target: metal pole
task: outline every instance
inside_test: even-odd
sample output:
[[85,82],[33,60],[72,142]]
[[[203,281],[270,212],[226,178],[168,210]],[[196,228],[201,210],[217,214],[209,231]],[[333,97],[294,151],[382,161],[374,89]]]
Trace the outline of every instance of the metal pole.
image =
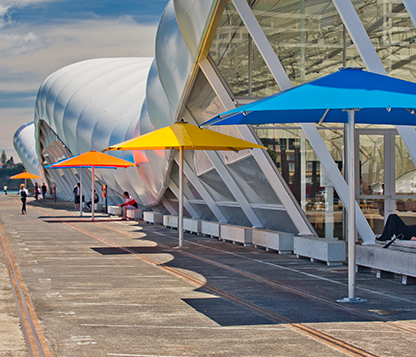
[[183,149],[181,146],[179,149],[179,247],[183,247]]
[[355,146],[354,133],[355,119],[353,110],[348,110],[348,139],[349,155],[348,159],[349,165],[348,179],[349,195],[349,200],[348,229],[348,299],[355,299],[356,295],[355,282],[355,233],[355,183]]
[[80,167],[80,204],[79,202],[80,206],[80,215],[82,218],[83,209],[82,211],[83,198],[82,200],[83,194],[83,190],[82,173],[82,167]]
[[91,195],[91,199],[92,215],[92,221],[94,221],[94,210],[95,206],[94,199],[94,183],[95,185],[94,178],[94,166],[92,166],[92,182]]
[[348,188],[349,196],[348,200],[349,204],[348,211],[347,229],[348,245],[348,297],[337,301],[341,302],[362,302],[367,301],[356,297],[356,269],[355,248],[356,240],[355,193],[355,132],[354,134],[355,126],[355,109],[348,109],[348,154]]

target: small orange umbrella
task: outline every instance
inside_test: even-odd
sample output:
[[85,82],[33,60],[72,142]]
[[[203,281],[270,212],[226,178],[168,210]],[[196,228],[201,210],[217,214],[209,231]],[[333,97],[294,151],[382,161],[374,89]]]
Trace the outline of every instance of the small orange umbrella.
[[[92,220],[94,220],[94,168],[124,168],[128,167],[137,166],[136,164],[113,156],[92,150],[85,153],[78,155],[72,157],[47,166],[44,168],[50,169],[48,168],[55,169],[91,167],[92,169],[92,195],[91,193],[92,201]],[[80,210],[82,213],[82,204],[80,204]],[[83,193],[80,193],[81,198]]]
[[32,174],[28,172],[23,172],[21,173],[10,177],[10,179],[24,179],[25,181],[25,188],[27,185],[27,179],[40,179],[40,177],[36,175]]

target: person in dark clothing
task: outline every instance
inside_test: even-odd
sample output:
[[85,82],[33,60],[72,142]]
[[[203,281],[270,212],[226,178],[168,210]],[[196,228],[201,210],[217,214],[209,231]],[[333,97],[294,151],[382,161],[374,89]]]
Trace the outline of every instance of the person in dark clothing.
[[43,199],[45,199],[46,193],[47,192],[47,188],[44,182],[41,187],[41,190]]
[[35,183],[35,189],[34,187],[35,192],[34,190],[35,196],[35,200],[38,200],[38,196],[40,192],[39,191],[39,187],[38,183]]
[[[99,201],[99,197],[95,190],[94,191],[94,204],[98,203]],[[90,201],[86,202],[86,207],[87,205],[88,209],[91,209],[92,201],[93,200],[88,200]]]
[[376,240],[381,241],[387,241],[393,239],[394,234],[397,239],[404,240],[416,240],[416,225],[406,225],[400,217],[396,214],[389,215],[382,234],[380,237],[376,238]]

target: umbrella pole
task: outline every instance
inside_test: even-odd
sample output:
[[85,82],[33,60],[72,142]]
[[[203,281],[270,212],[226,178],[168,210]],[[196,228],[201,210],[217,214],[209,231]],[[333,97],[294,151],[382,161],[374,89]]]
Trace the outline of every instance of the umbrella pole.
[[91,220],[94,221],[94,210],[95,206],[94,199],[94,183],[95,185],[94,178],[94,166],[92,166],[92,178],[91,201],[92,218]]
[[355,197],[355,132],[354,134],[355,126],[355,109],[348,109],[348,177],[349,199],[349,205],[347,225],[348,251],[348,297],[343,299],[338,300],[338,302],[365,302],[365,299],[356,298],[356,261],[355,257],[356,249],[355,250],[356,238]]
[[82,173],[82,167],[80,167],[80,204],[79,202],[80,206],[80,215],[82,218],[82,213],[83,213],[82,209],[83,199],[82,201],[83,194],[83,190]]
[[183,247],[183,147],[179,147],[179,247]]

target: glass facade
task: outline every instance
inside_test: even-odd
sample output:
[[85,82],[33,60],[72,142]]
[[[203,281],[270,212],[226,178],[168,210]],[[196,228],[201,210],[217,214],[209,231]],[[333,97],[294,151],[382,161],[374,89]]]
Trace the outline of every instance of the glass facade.
[[[295,0],[255,1],[247,0],[249,5],[294,86],[334,72],[341,66],[364,67],[363,61],[351,40],[337,11],[331,0]],[[321,164],[299,126],[291,124],[254,126],[255,131],[268,150],[271,158],[319,236],[343,238],[343,206],[332,184],[321,167]],[[385,152],[386,132],[396,131],[393,126],[357,125],[356,129],[361,130],[359,137],[357,188],[357,196],[364,214],[375,233],[380,233],[383,226],[385,200],[393,200],[393,205],[404,209],[406,200],[395,200],[401,195],[407,198],[409,208],[414,203],[408,196],[416,190],[414,183],[416,172],[413,163],[400,137],[396,136],[388,142],[390,153]],[[280,91],[232,2],[228,0],[210,50],[210,55],[234,97],[264,97]],[[414,81],[415,65],[415,46],[416,30],[402,2],[394,0],[378,0],[360,1],[352,0],[353,4],[387,72],[394,77]],[[344,124],[325,124],[319,127],[319,132],[340,171],[344,174]],[[384,176],[394,169],[394,180]],[[380,130],[375,135],[371,130]],[[396,168],[391,169],[391,161]]]
[[416,67],[416,29],[402,1],[392,0],[372,0],[368,1],[353,1],[356,10],[369,36],[386,71],[392,76],[410,81],[415,81]]

